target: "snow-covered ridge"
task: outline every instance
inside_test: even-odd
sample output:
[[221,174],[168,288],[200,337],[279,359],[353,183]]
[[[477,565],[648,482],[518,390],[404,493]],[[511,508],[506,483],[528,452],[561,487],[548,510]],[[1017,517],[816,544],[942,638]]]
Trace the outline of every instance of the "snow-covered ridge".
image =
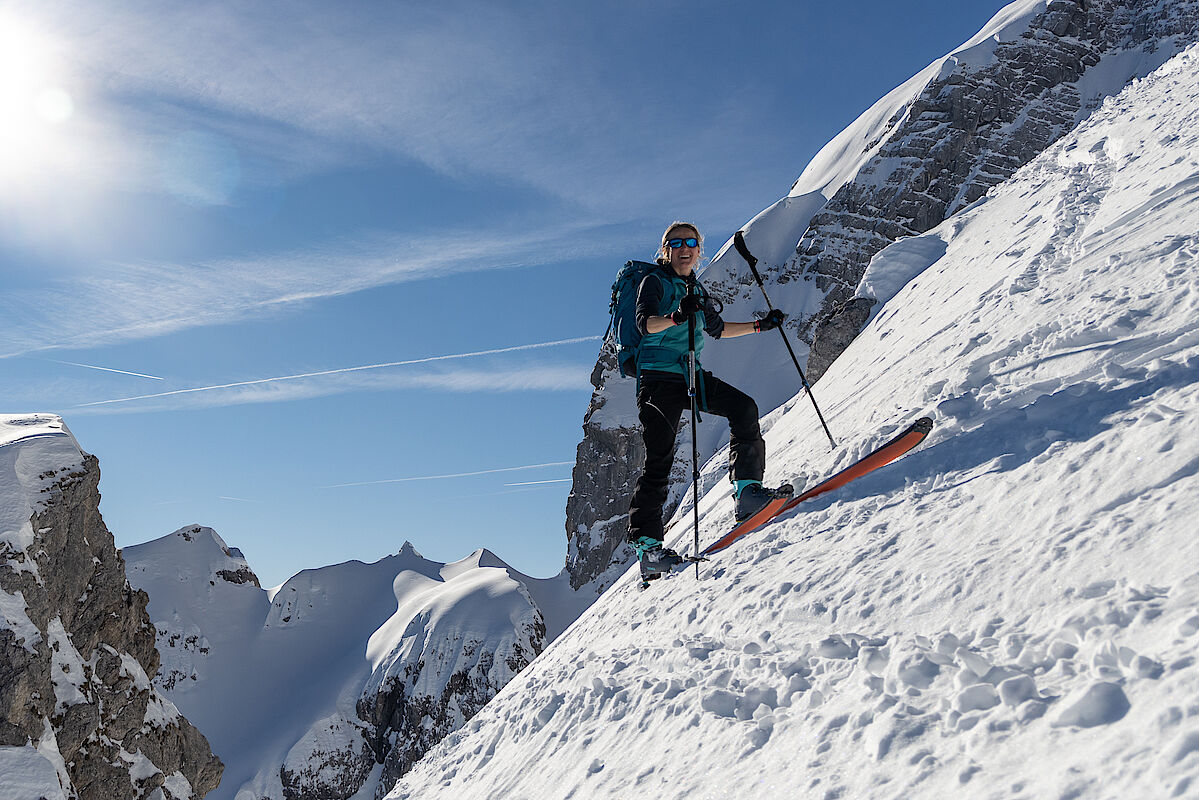
[[163,663],[155,682],[202,728],[227,766],[224,780],[210,798],[233,800],[245,792],[277,800],[292,796],[373,796],[377,787],[387,788],[437,740],[463,724],[579,613],[562,580],[536,580],[518,573],[486,549],[447,565],[423,558],[408,542],[396,554],[369,565],[356,561],[301,572],[276,589],[263,589],[242,554],[209,528],[193,524],[158,540],[123,550],[131,582],[148,593]]
[[[943,80],[953,73],[976,71],[993,61],[995,44],[1013,41],[1028,29],[1030,22],[1046,9],[1046,0],[1016,0],[1001,10],[973,37],[953,51],[934,61],[880,99],[831,140],[813,157],[793,184],[787,196],[762,211],[742,227],[753,244],[755,255],[766,265],[781,265],[794,255],[796,246],[812,218],[839,190],[856,177],[904,122],[913,103],[934,80]],[[712,257],[713,264],[731,261],[734,266],[726,267],[732,275],[742,272],[730,238]],[[723,274],[721,268],[709,272],[714,278]]]
[[[1199,48],[1193,47],[1103,105],[1089,119],[976,205],[925,235],[880,252],[859,289],[887,302],[819,383],[826,414],[847,443],[832,459],[806,397],[796,396],[766,419],[772,478],[822,476],[842,467],[919,415],[933,416],[936,427],[923,447],[889,467],[811,503],[715,557],[698,583],[689,572],[638,591],[627,574],[482,712],[428,755],[394,788],[391,798],[685,798],[1185,797],[1199,788],[1199,543],[1199,182]],[[731,525],[732,505],[721,487],[701,499],[701,525],[708,541]],[[683,525],[674,544],[687,550],[692,533]]]
[[[914,99],[933,79],[943,79],[956,70],[978,70],[993,60],[995,43],[1012,41],[1027,30],[1031,21],[1046,9],[1046,0],[1016,0],[999,11],[977,34],[950,53],[938,59],[880,99],[819,151],[792,186],[788,197],[796,198],[819,194],[826,200],[831,199],[841,187],[854,178],[881,147],[886,138],[901,124]],[[788,246],[793,250],[800,237],[796,234]],[[767,263],[780,263],[791,253],[785,253],[782,259],[772,259]],[[791,223],[793,228],[802,222],[799,215]],[[727,249],[731,241],[718,254]]]

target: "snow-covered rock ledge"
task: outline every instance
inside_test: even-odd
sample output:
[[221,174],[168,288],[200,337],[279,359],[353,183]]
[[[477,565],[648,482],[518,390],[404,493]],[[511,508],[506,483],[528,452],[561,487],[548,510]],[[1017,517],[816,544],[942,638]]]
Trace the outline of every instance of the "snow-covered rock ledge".
[[219,783],[222,768],[202,735],[149,683],[159,663],[144,593],[133,590],[126,580],[123,562],[99,513],[98,460],[84,453],[58,416],[34,415],[0,415],[0,795],[7,799],[118,800],[149,797],[158,800],[201,798]]

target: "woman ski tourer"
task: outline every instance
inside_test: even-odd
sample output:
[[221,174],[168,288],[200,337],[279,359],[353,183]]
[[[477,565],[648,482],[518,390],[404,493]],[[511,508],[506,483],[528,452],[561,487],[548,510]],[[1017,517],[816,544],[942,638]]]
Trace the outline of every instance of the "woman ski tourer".
[[662,515],[673,458],[676,432],[683,408],[690,408],[689,316],[695,317],[696,391],[698,410],[727,418],[731,431],[730,469],[735,488],[737,521],[747,519],[773,499],[791,493],[790,485],[771,490],[762,485],[765,465],[765,444],[760,431],[758,407],[751,397],[697,366],[703,346],[704,334],[719,339],[772,330],[781,325],[786,316],[775,308],[763,319],[750,322],[725,322],[720,315],[721,307],[694,277],[702,256],[703,238],[694,224],[676,221],[664,231],[657,259],[658,268],[648,273],[639,284],[636,297],[636,326],[642,336],[636,362],[638,381],[637,402],[646,451],[646,462],[631,499],[628,541],[637,553],[644,579],[655,577],[683,563],[679,554],[663,546],[664,531]]

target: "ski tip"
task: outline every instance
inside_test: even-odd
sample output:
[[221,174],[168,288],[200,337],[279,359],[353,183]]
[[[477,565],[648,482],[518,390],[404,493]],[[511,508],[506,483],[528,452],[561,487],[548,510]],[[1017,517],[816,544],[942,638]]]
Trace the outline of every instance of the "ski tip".
[[922,417],[915,422],[911,427],[912,430],[925,434],[929,433],[933,426],[933,422],[931,418],[927,417]]

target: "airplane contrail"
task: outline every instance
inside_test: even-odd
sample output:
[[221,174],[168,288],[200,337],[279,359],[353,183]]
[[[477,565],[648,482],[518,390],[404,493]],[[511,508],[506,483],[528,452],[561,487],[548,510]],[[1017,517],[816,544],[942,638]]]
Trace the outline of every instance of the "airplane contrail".
[[601,336],[588,336],[555,341],[522,345],[465,353],[434,356],[408,360],[343,368],[291,375],[273,377],[200,387],[85,403],[75,406],[75,408],[121,403],[179,395],[309,378],[449,360],[462,359],[600,340]]
[[52,359],[42,359],[54,363],[102,371],[133,376],[157,380],[162,381],[166,378],[146,374],[91,365],[73,362],[69,362]]
[[566,478],[562,479],[557,479],[512,483],[507,483],[503,485],[510,487],[525,486],[560,483],[565,482],[571,482],[573,478]]
[[409,477],[354,483],[350,483],[319,487],[325,489],[407,482],[458,478],[542,468],[568,466],[573,466],[576,462],[569,461],[565,462],[555,462],[493,469],[459,473],[439,475]]

